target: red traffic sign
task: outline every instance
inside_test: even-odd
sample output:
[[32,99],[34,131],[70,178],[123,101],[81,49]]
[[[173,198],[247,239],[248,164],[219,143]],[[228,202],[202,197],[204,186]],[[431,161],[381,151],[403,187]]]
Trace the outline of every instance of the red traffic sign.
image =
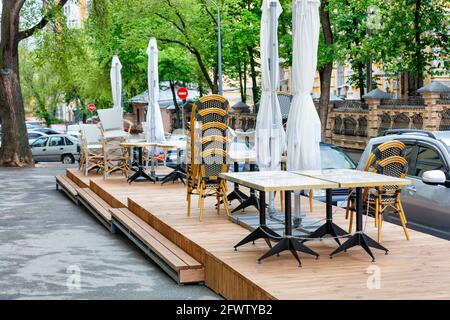
[[89,104],[88,106],[88,110],[91,112],[95,111],[96,110],[96,106],[93,104]]
[[183,100],[187,98],[188,96],[188,90],[185,88],[180,88],[177,90],[177,94],[179,98]]

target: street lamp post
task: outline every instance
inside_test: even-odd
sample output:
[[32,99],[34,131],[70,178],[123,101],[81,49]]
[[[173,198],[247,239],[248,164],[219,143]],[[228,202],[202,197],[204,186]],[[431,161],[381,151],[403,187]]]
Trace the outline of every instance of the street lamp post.
[[216,2],[214,0],[210,0],[211,3],[216,7],[217,13],[218,34],[218,76],[219,86],[218,90],[219,96],[223,94],[222,73],[222,45],[221,40],[222,42],[221,35],[221,18],[220,9]]

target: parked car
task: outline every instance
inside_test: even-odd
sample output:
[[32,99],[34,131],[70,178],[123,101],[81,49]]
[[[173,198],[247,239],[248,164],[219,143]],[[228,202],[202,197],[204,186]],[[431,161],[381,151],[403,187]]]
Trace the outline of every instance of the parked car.
[[42,128],[38,128],[32,129],[34,131],[41,132],[47,135],[61,134],[61,133],[55,130],[54,129],[41,127]]
[[[406,146],[406,157],[408,161],[408,170],[407,177],[412,181],[412,185],[407,186],[402,190],[401,199],[406,215],[409,227],[441,237],[450,239],[450,131],[401,130],[388,130],[381,136],[370,140],[361,157],[358,169],[362,169],[373,149],[382,143],[394,140],[402,141]],[[394,215],[386,215],[386,219],[396,222],[400,221]]]
[[28,140],[30,145],[36,140],[39,138],[46,136],[47,136],[47,134],[42,132],[33,130],[29,130],[28,133]]
[[31,148],[33,156],[35,162],[58,162],[60,161],[65,164],[70,164],[74,163],[79,160],[80,152],[79,141],[75,138],[69,135],[63,134],[56,134],[54,135],[44,136],[38,139],[31,144]]
[[[322,169],[356,169],[356,163],[339,147],[335,145],[326,143],[320,143],[321,159],[321,165]],[[348,195],[348,189],[343,188],[341,189],[333,189],[332,194],[332,198],[333,204],[342,207],[346,202]],[[326,202],[326,193],[325,189],[320,189],[318,190],[314,190],[313,195],[315,200]],[[307,196],[310,191],[306,191]]]
[[70,135],[78,139],[79,141],[81,134],[81,126],[78,124],[74,125],[68,125],[67,127],[66,134]]

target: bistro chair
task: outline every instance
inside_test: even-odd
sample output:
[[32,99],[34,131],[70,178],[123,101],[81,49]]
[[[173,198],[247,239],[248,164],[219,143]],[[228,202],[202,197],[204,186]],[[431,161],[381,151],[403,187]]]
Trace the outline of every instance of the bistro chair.
[[[190,132],[187,145],[186,178],[188,210],[188,216],[190,215],[191,199],[192,195],[199,195],[200,219],[203,217],[204,197],[214,195],[219,199],[217,206],[218,214],[220,211],[220,201],[224,192],[224,185],[226,190],[226,183],[221,181],[218,177],[218,173],[228,171],[226,150],[229,103],[225,98],[215,95],[200,98],[192,107],[190,124]],[[223,201],[227,214],[228,212],[228,203],[226,197]],[[220,162],[216,163],[211,163],[212,160]]]
[[101,132],[98,126],[94,124],[82,124],[81,127],[81,156],[82,160],[80,162],[85,176],[88,176],[89,171],[96,169],[103,169],[104,158],[102,146],[101,142],[102,136]]
[[198,176],[198,172],[201,163],[199,159],[198,141],[201,139],[203,134],[201,129],[201,125],[213,122],[215,117],[214,113],[207,113],[201,118],[202,124],[198,122],[197,115],[200,111],[208,109],[219,109],[224,110],[228,113],[230,106],[228,102],[224,97],[217,95],[210,95],[201,98],[195,103],[192,106],[190,121],[188,126],[189,133],[187,137],[186,154],[186,183],[187,191],[188,211],[188,215],[190,215],[191,194],[197,194]]
[[[382,238],[382,224],[385,214],[392,213],[397,213],[404,231],[407,240],[410,239],[408,231],[406,226],[407,222],[406,217],[401,202],[401,187],[394,185],[391,185],[373,189],[369,191],[367,203],[370,209],[374,210],[378,229],[378,242],[381,242]],[[408,163],[404,157],[396,156],[392,156],[379,162],[374,167],[373,172],[399,178],[405,178],[408,168]]]
[[[101,141],[104,159],[103,172],[104,179],[113,172],[120,171],[126,176],[130,168],[129,164],[130,154],[128,149],[121,147],[120,143],[126,141],[129,137],[132,126],[131,122],[123,118],[123,108],[112,108],[108,109],[97,110],[100,121],[99,127],[101,131],[102,137]],[[124,126],[124,121],[128,122],[128,131],[125,131]]]
[[[402,142],[398,141],[390,141],[380,145],[373,150],[369,156],[363,168],[363,171],[373,171],[374,166],[381,161],[386,159],[392,156],[404,157],[405,153],[405,146]],[[353,232],[352,231],[353,221],[353,214],[356,210],[356,199],[355,194],[353,189],[349,189],[349,195],[347,200],[346,213],[346,219],[350,218],[349,223],[349,233]],[[370,188],[364,188],[363,198],[366,202]],[[375,216],[374,222],[377,227],[378,220]]]

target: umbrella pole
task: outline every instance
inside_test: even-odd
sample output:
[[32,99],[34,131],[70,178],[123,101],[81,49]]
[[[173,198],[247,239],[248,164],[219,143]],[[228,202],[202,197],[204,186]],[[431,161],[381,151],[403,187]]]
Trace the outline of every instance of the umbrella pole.
[[[271,44],[269,62],[271,86],[271,100],[272,112],[276,105],[276,98],[277,100],[276,91],[277,85],[276,81],[277,77],[277,69],[276,64],[277,62],[275,58],[276,54],[277,42],[277,2],[270,2],[270,12],[271,30],[270,34]],[[269,192],[269,202],[268,209],[269,217],[272,217],[278,213],[275,207],[274,192]],[[272,131],[275,124],[276,123],[272,123],[270,130]],[[272,148],[274,147],[271,142],[269,148],[273,149]],[[271,150],[271,154],[273,154],[273,150]],[[275,165],[278,167],[278,164]]]

